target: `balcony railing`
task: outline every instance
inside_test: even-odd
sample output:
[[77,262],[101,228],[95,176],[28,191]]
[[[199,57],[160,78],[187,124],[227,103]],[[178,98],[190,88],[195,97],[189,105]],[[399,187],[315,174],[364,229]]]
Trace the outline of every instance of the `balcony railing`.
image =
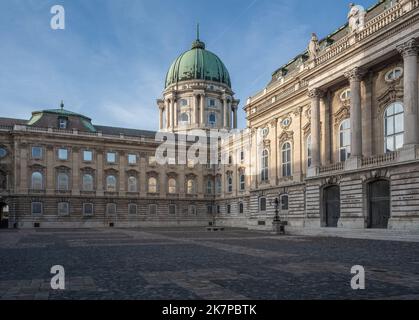
[[385,154],[381,155],[378,155],[362,159],[362,167],[374,167],[387,164],[389,163],[396,162],[398,158],[399,154],[399,152],[392,152],[390,153]]
[[339,162],[341,163],[337,163],[325,166],[320,167],[320,171],[319,169],[320,174],[335,172],[344,170],[344,162]]

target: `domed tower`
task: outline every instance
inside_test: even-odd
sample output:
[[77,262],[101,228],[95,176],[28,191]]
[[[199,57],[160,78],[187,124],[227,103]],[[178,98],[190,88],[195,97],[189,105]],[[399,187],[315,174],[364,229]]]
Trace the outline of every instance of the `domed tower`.
[[163,98],[158,100],[158,105],[160,113],[160,130],[172,131],[173,132],[197,129],[226,129],[237,128],[237,112],[239,101],[234,99],[234,93],[231,88],[231,82],[229,73],[223,62],[213,53],[205,49],[205,45],[199,38],[199,30],[197,40],[193,42],[192,48],[179,56],[172,64],[167,74]]

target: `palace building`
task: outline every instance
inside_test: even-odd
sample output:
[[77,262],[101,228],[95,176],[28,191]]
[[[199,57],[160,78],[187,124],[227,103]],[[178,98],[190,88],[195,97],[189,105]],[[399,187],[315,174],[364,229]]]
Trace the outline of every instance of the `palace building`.
[[[350,5],[347,24],[321,40],[314,33],[306,50],[272,73],[272,79],[263,90],[248,99],[244,108],[247,118],[247,127],[222,140],[219,153],[227,156],[227,160],[216,164],[159,165],[155,158],[158,145],[154,132],[94,125],[90,118],[61,108],[34,112],[29,120],[0,119],[0,202],[3,224],[11,228],[64,227],[206,226],[215,222],[219,225],[257,229],[271,229],[278,198],[280,218],[295,228],[340,228],[419,229],[419,87],[418,80],[419,0],[385,0],[366,10],[361,5]],[[229,73],[222,61],[205,47],[199,36],[190,49],[178,57],[169,68],[162,97],[157,102],[159,131],[178,135],[193,130],[236,130],[239,101],[235,99]]]

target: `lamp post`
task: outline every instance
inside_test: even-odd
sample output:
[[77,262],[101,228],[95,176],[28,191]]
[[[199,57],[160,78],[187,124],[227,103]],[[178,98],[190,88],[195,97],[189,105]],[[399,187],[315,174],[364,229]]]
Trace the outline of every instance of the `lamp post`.
[[275,198],[274,204],[275,206],[275,216],[273,222],[273,231],[275,235],[285,234],[285,223],[282,222],[279,216],[279,210],[280,202],[279,198]]

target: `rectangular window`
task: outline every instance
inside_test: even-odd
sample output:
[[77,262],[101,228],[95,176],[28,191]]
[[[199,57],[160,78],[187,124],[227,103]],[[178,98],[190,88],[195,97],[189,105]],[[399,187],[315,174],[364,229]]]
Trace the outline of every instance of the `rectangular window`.
[[128,163],[131,165],[133,165],[137,164],[137,156],[134,154],[129,154],[128,157]]
[[40,202],[32,202],[31,207],[32,216],[33,215],[42,215],[43,213],[43,204]]
[[85,203],[84,205],[83,203],[83,215],[88,216],[93,216],[94,212],[94,208],[93,204],[89,203]]
[[107,155],[107,162],[111,164],[116,163],[116,153],[114,152],[108,152]]
[[227,214],[231,214],[231,205],[227,205]]
[[213,213],[213,209],[212,205],[207,205],[207,214],[212,214]]
[[239,213],[242,214],[244,213],[244,205],[241,201],[239,204]]
[[59,120],[59,128],[62,129],[67,129],[67,125],[68,123],[67,119],[62,118],[60,119]]
[[196,207],[195,205],[190,205],[188,209],[190,215],[195,215],[197,214]]
[[157,205],[153,204],[149,205],[149,214],[152,215],[156,215],[157,213]]
[[209,107],[215,107],[216,105],[216,103],[214,99],[209,99],[208,104]]
[[260,197],[260,210],[261,212],[265,212],[267,207],[266,206],[266,198],[262,197],[261,199]]
[[109,203],[108,205],[107,203],[106,210],[106,214],[109,215],[116,215],[117,211],[117,208],[115,203]]
[[67,202],[60,202],[62,203],[58,203],[58,215],[61,216],[68,216],[69,214],[69,203]]
[[59,150],[58,148],[58,159],[61,160],[68,160],[68,149],[64,148],[60,148]]
[[169,205],[169,214],[172,215],[176,215],[176,205]]
[[131,215],[137,215],[138,213],[138,208],[136,204],[129,204],[128,207],[128,214]]
[[35,159],[42,159],[43,155],[43,151],[42,147],[32,147],[32,158]]
[[86,151],[83,151],[83,161],[88,162],[94,161],[93,160],[93,152],[88,150],[84,150]]
[[156,157],[154,156],[149,156],[149,165],[155,165],[156,163]]

